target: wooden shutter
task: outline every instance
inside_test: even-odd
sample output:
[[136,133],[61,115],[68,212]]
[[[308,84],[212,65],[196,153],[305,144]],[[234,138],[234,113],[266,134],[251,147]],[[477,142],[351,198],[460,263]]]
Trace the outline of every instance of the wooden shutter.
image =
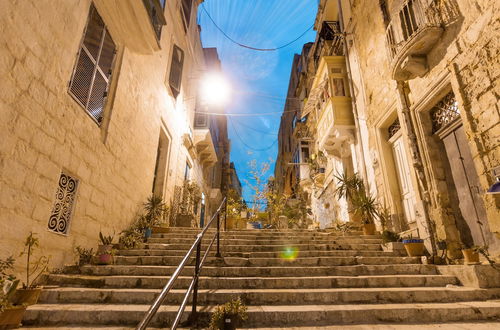
[[191,11],[192,5],[192,0],[182,0],[182,10],[184,22],[184,28],[186,32],[190,24]]
[[93,5],[91,5],[89,16],[85,33],[72,79],[70,83],[70,93],[98,124],[101,122],[105,99],[107,94],[116,47],[100,16]]
[[176,98],[180,92],[181,85],[182,79],[182,72],[183,68],[184,54],[182,50],[178,46],[174,45],[172,54],[170,74],[169,77],[169,84],[174,95]]

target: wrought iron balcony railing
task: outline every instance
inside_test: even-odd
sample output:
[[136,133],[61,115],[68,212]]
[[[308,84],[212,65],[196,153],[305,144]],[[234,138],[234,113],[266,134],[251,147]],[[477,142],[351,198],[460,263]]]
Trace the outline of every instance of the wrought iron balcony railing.
[[393,78],[397,80],[407,80],[423,74],[427,71],[427,66],[425,57],[434,46],[443,32],[445,25],[458,17],[458,8],[453,1],[406,0],[397,12],[391,13],[391,20],[386,29],[386,35],[388,50],[388,55],[392,65],[393,72]]

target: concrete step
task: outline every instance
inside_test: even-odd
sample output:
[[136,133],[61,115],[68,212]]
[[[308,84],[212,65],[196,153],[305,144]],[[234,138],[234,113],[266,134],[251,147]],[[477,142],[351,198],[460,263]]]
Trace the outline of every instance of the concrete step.
[[[216,258],[214,257],[207,257],[205,264],[210,265],[250,267],[255,266],[285,266],[289,265],[304,266],[332,266],[355,265],[377,265],[400,264],[417,264],[421,263],[421,257],[364,257],[360,256],[348,257],[327,257],[313,257],[285,258],[253,258],[231,257]],[[178,265],[183,260],[182,256],[119,256],[114,256],[114,263],[118,265]],[[191,257],[191,264],[193,264],[195,259]]]
[[[359,244],[337,243],[330,243],[326,244],[277,244],[255,245],[257,244],[249,245],[231,245],[221,244],[221,251],[240,252],[260,252],[279,251],[283,251],[292,247],[293,247],[299,250],[352,250],[375,251],[381,251],[382,249],[380,244]],[[173,244],[155,243],[149,243],[145,244],[145,249],[158,249],[179,250],[183,250],[187,251],[191,248],[192,244],[185,244],[177,243]],[[202,244],[202,248],[208,246]]]
[[[449,284],[457,285],[458,281],[455,276],[432,275],[370,275],[368,276],[323,276],[297,277],[293,276],[285,277],[263,277],[259,278],[251,277],[213,277],[201,276],[199,282],[200,288],[207,289],[252,289],[319,288],[366,288],[399,287],[443,287]],[[46,285],[81,287],[108,288],[145,288],[158,289],[163,287],[168,281],[168,276],[145,276],[129,275],[95,276],[52,274],[47,276]],[[188,288],[192,278],[190,273],[188,276],[180,276],[175,283],[175,288]]]
[[[420,330],[424,329],[455,330],[490,330],[500,328],[500,322],[490,321],[492,322],[477,320],[475,321],[451,322],[441,323],[443,322],[423,323],[406,323],[402,324],[386,323],[375,323],[348,325],[309,326],[301,327],[285,327],[289,330]],[[19,329],[42,330],[91,330],[95,329],[104,330],[126,330],[137,329],[133,326],[126,327],[96,326],[52,326],[48,327],[30,326],[22,327]],[[241,330],[280,330],[285,329],[282,327],[262,327],[258,328],[237,328]],[[178,327],[177,330],[191,330],[191,328]],[[148,327],[148,329],[163,329],[165,328]]]
[[[261,327],[270,326],[314,326],[340,324],[356,324],[384,322],[429,322],[450,322],[480,320],[500,320],[500,301],[467,301],[458,303],[396,304],[326,305],[248,306],[248,319],[244,325]],[[74,324],[87,325],[97,324],[102,325],[136,325],[144,315],[150,305],[86,304],[41,304],[30,306],[26,312],[23,323],[27,325],[43,324],[48,325]],[[179,306],[164,305],[160,308],[151,325],[164,327],[172,322]],[[209,313],[213,310],[214,306],[200,306],[199,317],[208,321]],[[183,316],[184,320],[189,316],[187,311]]]
[[[375,304],[398,303],[423,303],[489,300],[500,298],[500,289],[479,289],[460,287],[453,288],[437,287],[410,287],[406,288],[386,288],[314,289],[310,288],[306,289],[202,289],[198,290],[198,303],[202,305],[218,305],[239,297],[247,305],[272,305],[323,304]],[[149,304],[156,298],[160,291],[159,289],[106,289],[84,288],[56,288],[43,290],[39,302],[45,304],[100,304],[104,303],[115,304]],[[163,304],[181,304],[185,294],[186,290],[171,290]]]
[[[274,277],[278,276],[287,277],[314,276],[351,276],[374,275],[397,275],[412,274],[433,275],[437,274],[435,265],[409,264],[405,265],[401,264],[399,265],[366,265],[344,266],[329,266],[307,267],[294,266],[290,265],[286,267],[224,267],[204,266],[202,272],[202,276],[229,277]],[[83,275],[135,275],[142,276],[153,275],[170,276],[178,266],[138,266],[116,265],[109,265],[107,266],[84,266],[80,268]],[[194,267],[190,266],[186,266],[181,275],[191,275],[194,271]]]
[[[261,238],[268,239],[278,238],[276,239],[297,238],[320,239],[324,238],[327,239],[349,239],[353,238],[374,239],[381,239],[379,235],[336,235],[328,233],[305,233],[302,235],[290,235],[286,233],[235,233],[221,232],[221,238],[238,239],[257,239]],[[188,233],[153,233],[151,238],[168,238],[172,237],[181,238],[188,238],[193,239],[197,237],[198,232]],[[211,238],[216,233],[213,231],[206,233],[207,237]]]
[[[297,251],[297,257],[311,257],[334,256],[355,256],[378,257],[389,257],[402,256],[397,251],[393,252],[383,251],[366,251],[350,250],[304,251]],[[185,256],[186,250],[147,249],[131,249],[129,250],[119,250],[116,255],[127,256]],[[276,251],[268,252],[235,252],[225,251],[224,256],[232,257],[257,258],[283,257],[287,252]],[[215,251],[211,251],[209,256],[215,256]],[[403,255],[407,255],[405,251]]]
[[[374,238],[367,239],[358,237],[354,238],[309,238],[299,237],[301,238],[256,238],[252,239],[230,238],[221,237],[221,244],[228,245],[253,245],[257,244],[262,245],[278,245],[301,244],[376,244],[378,245],[382,243],[382,239]],[[159,238],[152,237],[148,239],[147,243],[182,244],[192,244],[195,239],[193,238],[181,238],[177,237]],[[213,237],[204,237],[201,244],[206,244],[210,242]]]

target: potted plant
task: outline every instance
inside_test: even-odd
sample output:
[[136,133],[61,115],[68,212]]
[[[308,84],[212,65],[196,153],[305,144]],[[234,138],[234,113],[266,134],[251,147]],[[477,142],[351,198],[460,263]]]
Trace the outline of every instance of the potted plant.
[[403,243],[407,253],[409,257],[423,256],[425,248],[424,244],[424,240],[419,238],[414,238],[410,235],[409,237],[403,239]]
[[153,231],[153,227],[159,226],[164,216],[167,212],[167,208],[161,197],[155,195],[151,195],[144,204],[144,208],[145,214],[141,215],[139,219],[140,226],[141,226],[144,232],[144,237],[146,240],[151,236]]
[[228,330],[235,329],[243,323],[247,318],[247,307],[243,303],[239,297],[226,303],[222,305],[218,305],[215,309],[211,316],[210,325],[210,329],[216,330],[214,329]]
[[26,256],[26,282],[24,282],[21,289],[17,289],[13,297],[13,305],[31,305],[36,304],[41,293],[42,287],[36,285],[37,280],[48,268],[49,258],[43,255],[33,260],[34,256],[33,255],[37,247],[39,247],[39,240],[33,232],[30,232],[24,244],[24,250],[19,256]]
[[354,212],[360,216],[363,226],[363,235],[374,235],[376,227],[375,226],[374,220],[378,215],[378,204],[374,198],[370,196],[365,193],[364,189],[359,191],[359,193],[352,198],[352,203]]
[[26,307],[25,305],[14,306],[11,301],[15,293],[19,282],[13,275],[6,273],[13,268],[14,260],[12,256],[5,259],[0,259],[0,328],[13,328],[19,326],[23,318]]
[[83,248],[80,246],[76,246],[75,251],[76,254],[78,258],[77,264],[78,266],[82,266],[88,264],[90,264],[94,255],[94,251],[92,248],[88,249]]
[[99,236],[101,243],[102,244],[98,245],[97,254],[98,260],[98,264],[102,264],[106,265],[112,263],[113,249],[112,240],[113,242],[113,236],[104,236],[101,231],[100,233],[99,231]]

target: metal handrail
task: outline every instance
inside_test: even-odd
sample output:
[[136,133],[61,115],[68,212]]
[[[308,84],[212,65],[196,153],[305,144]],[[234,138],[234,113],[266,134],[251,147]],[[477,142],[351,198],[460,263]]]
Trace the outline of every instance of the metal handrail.
[[[198,284],[199,276],[204,263],[212,247],[215,240],[217,241],[217,248],[216,257],[220,257],[220,214],[223,207],[227,209],[226,196],[211,219],[199,234],[179,265],[174,272],[167,283],[164,287],[159,295],[155,300],[137,327],[136,330],[144,330],[149,324],[152,319],[156,314],[159,308],[166,298],[167,295],[172,288],[176,280],[186,265],[191,255],[196,247],[196,258],[195,269],[192,280],[176,315],[176,317],[170,329],[176,329],[182,316],[190,295],[193,291],[192,310],[190,318],[196,317]],[[216,217],[217,219],[217,231],[201,259],[201,245],[203,237],[213,222]]]

